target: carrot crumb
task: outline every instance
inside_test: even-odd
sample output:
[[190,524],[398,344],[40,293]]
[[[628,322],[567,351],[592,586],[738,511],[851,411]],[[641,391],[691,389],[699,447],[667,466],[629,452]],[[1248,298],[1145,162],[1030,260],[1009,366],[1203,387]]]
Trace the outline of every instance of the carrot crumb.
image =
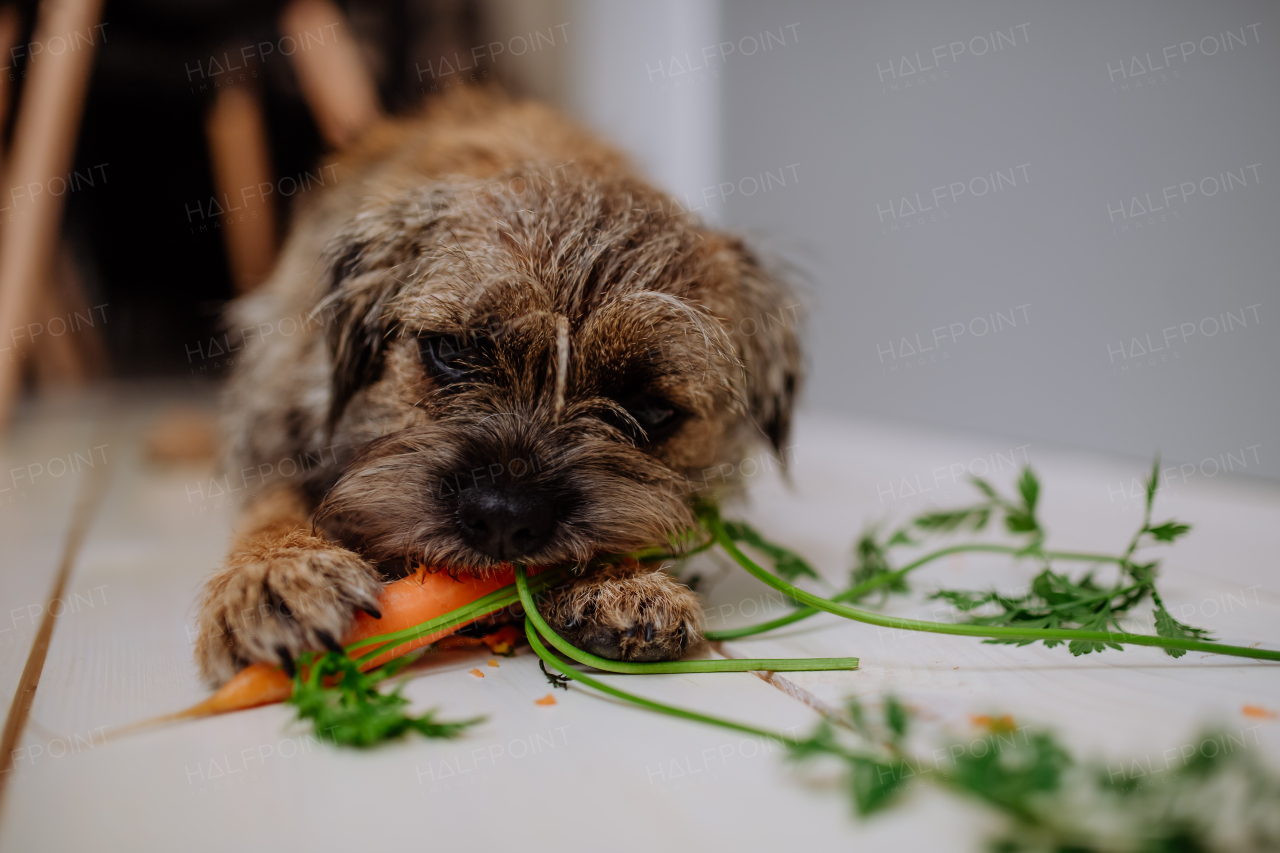
[[479,678],[483,678],[485,677],[484,673],[477,668],[474,668],[468,672],[471,674]]
[[1017,727],[1015,722],[1011,716],[1007,715],[1003,715],[999,717],[992,717],[988,715],[970,715],[970,720],[973,725],[984,728],[994,733],[1006,733],[1016,731]]
[[481,639],[490,649],[494,653],[501,656],[510,657],[515,656],[514,646],[521,636],[520,631],[513,626],[509,625]]
[[488,666],[494,668],[498,668],[500,663],[495,659],[492,658],[488,660]]
[[1280,718],[1280,714],[1260,706],[1248,704],[1242,705],[1242,713],[1246,716],[1261,719],[1275,719]]
[[556,705],[556,698],[550,693],[543,698],[535,700],[535,704],[545,706]]

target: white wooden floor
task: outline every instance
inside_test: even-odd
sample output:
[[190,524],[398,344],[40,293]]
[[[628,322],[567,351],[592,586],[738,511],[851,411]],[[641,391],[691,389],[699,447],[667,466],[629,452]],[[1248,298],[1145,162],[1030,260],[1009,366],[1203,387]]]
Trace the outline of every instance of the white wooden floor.
[[[417,704],[453,717],[487,714],[488,721],[457,742],[413,740],[362,753],[325,746],[291,726],[287,709],[271,707],[114,738],[107,733],[120,725],[188,706],[203,697],[190,657],[194,595],[223,552],[235,507],[208,494],[208,473],[147,463],[141,437],[174,396],[124,387],[88,400],[41,404],[24,412],[0,452],[0,701],[7,710],[26,664],[86,482],[105,474],[106,490],[71,569],[31,711],[9,768],[0,818],[0,850],[320,850],[402,844],[397,849],[479,849],[518,842],[537,850],[773,850],[861,843],[907,851],[980,849],[994,819],[979,808],[926,789],[881,818],[857,820],[833,771],[793,769],[770,744],[631,708],[576,688],[557,692],[554,707],[533,704],[550,690],[528,650],[492,669],[483,665],[488,654],[444,654],[406,689]],[[860,672],[776,675],[770,683],[748,674],[615,678],[629,689],[665,701],[800,734],[853,694],[872,704],[892,692],[914,707],[937,745],[976,735],[969,715],[996,713],[1055,729],[1083,756],[1152,756],[1185,743],[1205,723],[1246,730],[1274,764],[1280,764],[1280,722],[1245,714],[1245,704],[1280,712],[1280,667],[1192,653],[1176,661],[1151,648],[1072,659],[1065,649],[994,647],[962,638],[901,634],[821,616],[770,637],[726,643],[722,653],[741,657],[859,655]],[[834,588],[844,586],[851,542],[865,521],[901,518],[927,504],[968,501],[968,486],[949,477],[963,465],[1007,487],[1015,473],[1007,460],[1027,454],[1044,482],[1043,512],[1054,548],[1121,550],[1141,514],[1136,487],[1148,463],[894,426],[807,419],[797,429],[790,489],[773,473],[757,473],[750,506],[729,510],[810,557]],[[1167,552],[1164,586],[1170,609],[1229,643],[1280,645],[1280,489],[1251,481],[1196,475],[1167,489],[1156,512],[1194,523],[1192,536]],[[697,564],[713,629],[783,615],[785,606],[746,574],[710,557]],[[1030,576],[1001,561],[957,557],[919,574],[919,586],[1017,586]],[[927,605],[893,604],[890,612],[942,616]]]

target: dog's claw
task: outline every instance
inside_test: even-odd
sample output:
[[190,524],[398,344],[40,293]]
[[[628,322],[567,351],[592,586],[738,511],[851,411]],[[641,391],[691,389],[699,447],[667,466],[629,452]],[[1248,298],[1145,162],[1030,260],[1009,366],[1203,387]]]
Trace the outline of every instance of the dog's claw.
[[370,605],[358,605],[359,609],[361,610],[371,617],[378,620],[382,619],[383,614],[376,606]]
[[317,630],[316,635],[323,645],[330,651],[341,654],[344,652],[343,647],[338,643],[330,632],[323,630]]
[[296,674],[296,668],[293,660],[287,649],[284,645],[278,645],[276,650],[281,662],[281,667],[289,678],[294,678]]

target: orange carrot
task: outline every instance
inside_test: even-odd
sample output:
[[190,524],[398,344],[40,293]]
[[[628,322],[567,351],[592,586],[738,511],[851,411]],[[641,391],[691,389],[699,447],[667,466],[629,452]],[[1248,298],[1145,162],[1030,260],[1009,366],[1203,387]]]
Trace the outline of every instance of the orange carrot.
[[259,663],[246,667],[219,689],[213,696],[182,713],[183,716],[202,716],[281,702],[289,698],[293,689],[293,680],[278,667]]
[[282,702],[291,697],[294,681],[278,667],[259,663],[246,667],[221,687],[215,694],[204,701],[182,711],[146,720],[117,729],[110,734],[114,737],[156,724],[191,718],[195,718]]
[[[506,570],[484,578],[464,576],[455,579],[443,572],[429,574],[423,571],[388,585],[378,599],[383,618],[376,619],[363,612],[357,612],[354,624],[344,641],[347,646],[367,638],[406,629],[446,614],[515,582],[513,570]],[[454,633],[468,622],[406,642],[380,655],[360,669],[370,669]],[[370,646],[353,652],[353,657],[371,650]]]
[[[514,571],[509,569],[484,578],[465,576],[455,578],[444,572],[429,573],[422,566],[417,573],[385,586],[379,600],[382,618],[378,619],[357,611],[352,628],[344,640],[345,647],[373,637],[407,629],[432,619],[438,618],[515,582]],[[279,667],[258,663],[244,668],[208,699],[188,709],[131,726],[127,730],[159,722],[217,714],[285,701],[292,695],[293,681]],[[403,643],[360,666],[366,670],[446,637],[475,619]],[[494,636],[495,643],[486,643],[487,638],[476,640],[475,645],[485,644],[493,648],[509,644],[516,631],[497,631]],[[372,650],[376,644],[367,644],[365,648],[353,650],[353,657]]]

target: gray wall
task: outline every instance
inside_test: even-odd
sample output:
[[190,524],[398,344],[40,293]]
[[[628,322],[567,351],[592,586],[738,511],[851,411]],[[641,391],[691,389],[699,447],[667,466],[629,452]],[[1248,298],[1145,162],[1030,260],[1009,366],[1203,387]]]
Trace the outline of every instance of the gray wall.
[[716,219],[763,236],[811,272],[810,379],[806,404],[814,409],[918,421],[1150,457],[1158,448],[1170,462],[1220,460],[1241,473],[1280,478],[1280,84],[1280,3],[1059,2],[792,3],[734,0],[720,5],[722,37],[735,51],[707,61],[722,90],[722,178],[734,191],[714,200]]

